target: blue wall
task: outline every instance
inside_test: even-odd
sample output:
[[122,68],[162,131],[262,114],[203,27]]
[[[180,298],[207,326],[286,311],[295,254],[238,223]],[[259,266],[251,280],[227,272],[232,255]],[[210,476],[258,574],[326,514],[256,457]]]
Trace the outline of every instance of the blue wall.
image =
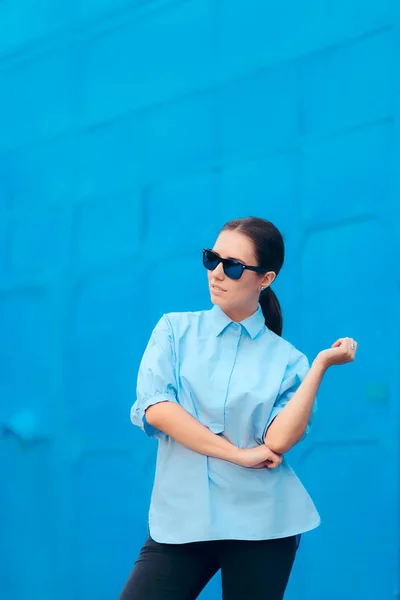
[[[200,254],[226,219],[253,214],[268,218],[281,228],[287,242],[287,263],[275,287],[285,311],[285,336],[311,357],[345,334],[359,341],[358,361],[329,373],[321,389],[319,417],[311,437],[292,452],[292,462],[316,502],[324,521],[318,530],[304,536],[287,595],[290,600],[388,600],[399,596],[399,483],[400,329],[399,325],[400,225],[400,4],[394,0],[289,0],[280,3],[263,0],[134,1],[120,0],[6,0],[0,3],[0,465],[0,600],[108,600],[116,598],[145,537],[147,511],[157,445],[128,423],[139,360],[152,327],[164,311],[205,309],[210,304]],[[201,596],[209,600],[218,599],[218,576]]]

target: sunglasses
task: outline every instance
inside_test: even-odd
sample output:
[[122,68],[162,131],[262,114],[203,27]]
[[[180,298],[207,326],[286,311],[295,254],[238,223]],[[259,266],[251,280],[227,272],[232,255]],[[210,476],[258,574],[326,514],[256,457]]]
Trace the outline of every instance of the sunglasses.
[[218,254],[213,251],[208,249],[203,249],[203,264],[205,268],[211,271],[215,270],[220,263],[222,263],[224,273],[228,278],[236,280],[240,279],[245,269],[265,274],[268,269],[261,267],[257,267],[245,265],[233,259],[227,259],[221,258]]

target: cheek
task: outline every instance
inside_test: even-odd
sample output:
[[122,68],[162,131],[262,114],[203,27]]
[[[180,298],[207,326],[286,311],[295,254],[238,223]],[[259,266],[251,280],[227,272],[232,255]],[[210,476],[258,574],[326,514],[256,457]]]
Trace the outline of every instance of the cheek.
[[242,276],[242,279],[237,283],[241,283],[238,287],[237,293],[241,295],[242,296],[250,296],[255,295],[256,291],[254,283],[251,279],[246,277],[245,280]]

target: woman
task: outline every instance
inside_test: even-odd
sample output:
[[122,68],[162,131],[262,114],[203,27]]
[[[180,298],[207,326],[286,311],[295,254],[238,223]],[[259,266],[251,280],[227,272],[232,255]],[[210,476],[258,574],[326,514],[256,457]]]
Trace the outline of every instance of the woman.
[[311,499],[283,456],[286,452],[307,435],[315,408],[316,393],[328,367],[354,360],[357,344],[350,338],[341,338],[330,348],[319,353],[310,367],[306,357],[281,336],[282,320],[279,303],[270,287],[284,263],[284,243],[280,233],[269,221],[251,217],[228,222],[222,229],[212,250],[203,250],[203,262],[206,269],[213,308],[207,311],[168,314],[161,318],[154,330],[141,362],[138,378],[137,399],[131,410],[131,421],[159,442],[157,465],[149,517],[149,535],[119,600],[194,600],[220,568],[224,600],[282,599],[294,560],[300,534],[319,526],[320,518]]

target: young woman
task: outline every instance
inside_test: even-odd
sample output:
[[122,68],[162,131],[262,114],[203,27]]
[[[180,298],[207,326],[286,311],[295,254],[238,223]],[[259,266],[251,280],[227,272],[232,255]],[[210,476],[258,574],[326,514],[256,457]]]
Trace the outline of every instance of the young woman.
[[324,374],[330,366],[347,363],[354,359],[357,345],[352,338],[341,338],[328,349],[321,351],[310,366],[306,357],[282,336],[282,318],[278,301],[270,287],[284,263],[284,244],[281,234],[270,222],[253,217],[230,221],[223,227],[213,248],[203,251],[203,263],[208,271],[208,281],[213,309],[205,311],[166,314],[156,325],[141,362],[138,378],[137,397],[131,411],[131,421],[159,442],[156,473],[149,515],[149,534],[119,600],[191,600],[196,598],[216,572],[221,569],[223,600],[282,599],[294,561],[300,534],[319,526],[320,519],[313,502],[283,456],[308,433],[315,407],[315,397]]

